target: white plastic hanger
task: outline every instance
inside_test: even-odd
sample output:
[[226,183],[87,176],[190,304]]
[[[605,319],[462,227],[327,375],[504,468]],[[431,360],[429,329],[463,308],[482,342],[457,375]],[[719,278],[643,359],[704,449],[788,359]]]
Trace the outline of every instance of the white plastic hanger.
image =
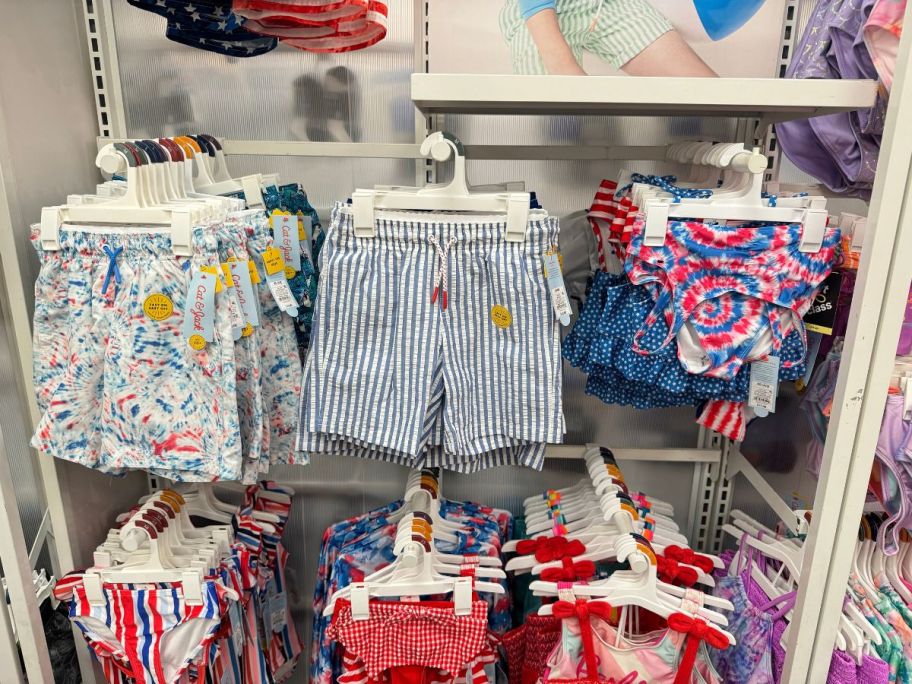
[[[623,606],[638,606],[665,618],[676,612],[687,612],[678,597],[665,592],[665,585],[657,581],[655,565],[650,565],[644,572],[638,573],[620,571],[605,580],[593,583],[574,585],[571,590],[576,597],[604,601],[616,607]],[[718,625],[727,626],[728,621],[725,615],[700,605],[695,612],[697,616]],[[537,581],[530,584],[530,589],[537,595],[558,596],[560,590],[557,583]],[[553,615],[553,604],[545,604],[539,610],[539,615]],[[723,632],[731,645],[735,643],[734,637],[727,632]]]
[[442,162],[454,156],[454,178],[449,184],[423,189],[403,189],[389,190],[381,188],[355,190],[351,195],[356,237],[371,238],[375,236],[375,211],[384,209],[408,210],[452,211],[506,214],[506,226],[505,239],[509,242],[523,242],[526,236],[528,219],[530,214],[530,193],[524,192],[471,193],[466,179],[464,149],[461,142],[451,134],[438,132],[427,137],[421,146],[421,154]]
[[[262,189],[264,182],[262,174],[254,174],[235,179],[228,176],[226,164],[223,169],[225,178],[219,180],[212,176],[218,165],[218,153],[222,152],[220,143],[211,136],[199,135],[194,138],[204,152],[194,157],[195,167],[194,184],[198,191],[217,195],[240,192],[244,194],[245,201],[249,208],[260,208],[265,207],[262,194]],[[223,155],[220,162],[224,163]]]
[[80,230],[89,225],[96,231],[100,224],[113,224],[120,227],[112,231],[126,233],[141,231],[147,233],[157,228],[169,234],[174,254],[180,256],[190,256],[192,252],[190,243],[192,227],[209,214],[209,208],[198,204],[181,206],[177,205],[166,206],[156,205],[152,196],[150,176],[141,170],[142,158],[131,148],[122,143],[103,146],[96,157],[96,165],[103,169],[126,169],[127,189],[123,196],[104,202],[42,208],[40,235],[43,249],[50,251],[60,250],[59,231],[64,224],[78,224],[69,226],[69,230]]
[[766,159],[755,149],[753,153],[734,154],[728,167],[744,179],[728,191],[715,192],[709,199],[694,199],[682,198],[677,203],[667,198],[652,199],[640,206],[645,210],[644,243],[648,246],[660,246],[664,244],[668,220],[675,218],[708,219],[726,221],[759,221],[802,224],[802,234],[799,249],[803,252],[816,252],[821,248],[828,217],[823,198],[816,198],[807,208],[773,207],[767,205],[762,198],[763,176],[766,169]]
[[[468,577],[454,577],[440,573],[436,568],[439,562],[431,543],[426,546],[416,541],[408,541],[401,548],[392,564],[370,575],[362,582],[354,583],[333,594],[324,610],[324,615],[331,615],[335,607],[335,602],[341,598],[350,597],[353,616],[357,619],[366,619],[369,615],[369,597],[391,597],[416,596],[453,593],[455,613],[468,614],[471,610],[471,595],[473,591],[500,594],[504,593],[504,589],[500,584],[474,580]],[[400,522],[401,527],[406,519]]]
[[[130,584],[163,583],[181,583],[183,596],[188,605],[202,605],[202,583],[203,573],[197,568],[164,567],[158,541],[151,526],[147,529],[141,526],[149,535],[149,556],[144,562],[134,565],[127,565],[114,568],[91,569],[84,574],[83,582],[89,602],[93,605],[103,605],[106,601],[102,587],[103,583]],[[227,594],[237,600],[238,596],[232,589],[226,587]]]

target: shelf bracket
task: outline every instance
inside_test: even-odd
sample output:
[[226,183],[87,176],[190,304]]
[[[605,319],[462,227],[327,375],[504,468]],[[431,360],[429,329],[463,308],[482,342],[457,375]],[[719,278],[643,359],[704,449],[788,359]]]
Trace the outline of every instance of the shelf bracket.
[[744,456],[739,450],[733,450],[729,453],[726,477],[729,481],[739,474],[745,477],[777,515],[790,532],[797,535],[802,531],[802,520],[799,516],[779,495],[763,476]]

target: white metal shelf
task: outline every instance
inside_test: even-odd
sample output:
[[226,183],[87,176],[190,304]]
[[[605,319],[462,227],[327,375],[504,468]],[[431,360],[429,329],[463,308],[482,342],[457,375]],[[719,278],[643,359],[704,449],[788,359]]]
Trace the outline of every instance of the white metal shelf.
[[800,80],[740,78],[676,78],[664,77],[499,75],[414,73],[411,78],[412,100],[423,114],[510,114],[514,115],[581,114],[668,116],[690,115],[763,119],[770,123],[867,108],[874,104],[877,91],[876,82],[863,80]]

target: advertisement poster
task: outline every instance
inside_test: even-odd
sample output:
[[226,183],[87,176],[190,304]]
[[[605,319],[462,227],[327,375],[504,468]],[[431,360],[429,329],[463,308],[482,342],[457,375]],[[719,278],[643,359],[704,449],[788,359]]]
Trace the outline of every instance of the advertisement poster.
[[429,2],[429,72],[438,73],[627,75],[636,76],[776,77],[786,0],[439,0]]

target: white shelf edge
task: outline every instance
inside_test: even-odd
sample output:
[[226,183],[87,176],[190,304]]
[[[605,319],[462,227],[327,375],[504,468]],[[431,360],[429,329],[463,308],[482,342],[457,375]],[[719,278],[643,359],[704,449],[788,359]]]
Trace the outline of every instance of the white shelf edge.
[[761,118],[778,121],[867,108],[875,104],[877,82],[860,80],[803,80],[735,78],[658,78],[615,76],[542,76],[414,73],[411,80],[413,102],[423,114],[535,114],[700,115]]

